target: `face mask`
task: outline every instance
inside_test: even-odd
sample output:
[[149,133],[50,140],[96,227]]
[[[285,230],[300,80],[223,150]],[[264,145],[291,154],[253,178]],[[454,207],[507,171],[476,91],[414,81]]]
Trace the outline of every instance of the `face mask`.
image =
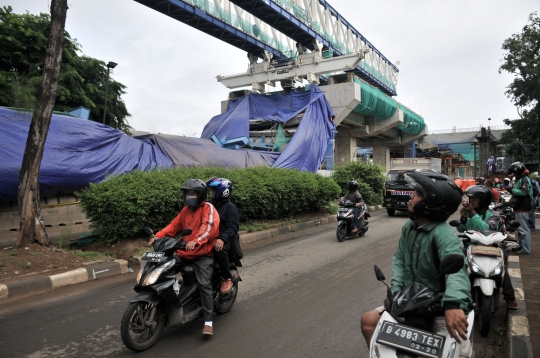
[[186,205],[190,207],[196,207],[197,205],[198,199],[197,201],[197,196],[188,195],[187,197],[186,195]]

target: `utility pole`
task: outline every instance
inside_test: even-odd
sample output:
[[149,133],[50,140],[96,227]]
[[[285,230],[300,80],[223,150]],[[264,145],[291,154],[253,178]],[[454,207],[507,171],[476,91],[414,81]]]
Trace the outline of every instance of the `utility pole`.
[[110,69],[112,68],[114,69],[117,65],[117,63],[111,62],[110,61],[107,65],[107,73],[106,86],[105,99],[103,117],[103,124],[105,124],[106,115],[108,96],[108,89],[110,73]]

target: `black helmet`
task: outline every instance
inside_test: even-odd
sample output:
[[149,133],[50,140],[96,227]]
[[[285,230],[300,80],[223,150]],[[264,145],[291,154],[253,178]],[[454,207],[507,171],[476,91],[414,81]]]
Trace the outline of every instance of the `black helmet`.
[[433,170],[427,169],[408,171],[406,175],[414,181],[414,186],[415,190],[421,193],[424,198],[414,206],[414,213],[420,215],[428,217],[434,221],[446,221],[458,208],[462,200],[463,193],[462,189],[455,184],[450,178]]
[[359,185],[357,181],[352,180],[347,183],[347,189],[352,192],[356,191],[358,189]]
[[[200,204],[206,199],[207,195],[207,187],[204,181],[197,179],[189,179],[182,184],[181,189],[183,196],[184,205],[192,207],[196,207]],[[194,201],[188,201],[187,194],[190,191],[195,191],[197,198],[196,202]]]
[[521,178],[522,175],[526,169],[525,165],[521,162],[515,162],[511,164],[508,169],[507,174],[508,175],[514,174],[518,179]]
[[491,203],[492,199],[492,194],[491,190],[487,187],[483,185],[477,185],[468,187],[463,193],[471,198],[479,197],[480,201],[479,206],[481,210],[487,209]]

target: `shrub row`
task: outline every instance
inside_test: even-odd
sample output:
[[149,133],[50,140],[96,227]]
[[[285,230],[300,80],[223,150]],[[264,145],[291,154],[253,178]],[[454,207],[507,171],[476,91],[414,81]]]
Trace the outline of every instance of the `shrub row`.
[[333,179],[314,174],[292,170],[261,167],[243,169],[205,168],[185,168],[157,170],[149,172],[136,172],[110,177],[100,184],[91,184],[89,188],[75,194],[81,199],[81,207],[91,222],[92,229],[99,231],[102,239],[109,243],[113,243],[123,239],[141,235],[145,226],[160,229],[167,225],[178,213],[183,206],[181,193],[179,188],[184,181],[191,178],[199,178],[205,181],[213,176],[229,178],[234,184],[233,201],[239,209],[241,220],[286,218],[299,213],[317,212],[331,201],[335,201],[341,190]]
[[384,176],[385,168],[379,165],[369,164],[357,161],[358,162],[351,162],[343,166],[337,167],[334,171],[332,176],[341,189],[341,193],[343,194],[347,192],[347,183],[351,180],[356,180],[359,184],[359,191],[368,205],[379,205],[383,203]]

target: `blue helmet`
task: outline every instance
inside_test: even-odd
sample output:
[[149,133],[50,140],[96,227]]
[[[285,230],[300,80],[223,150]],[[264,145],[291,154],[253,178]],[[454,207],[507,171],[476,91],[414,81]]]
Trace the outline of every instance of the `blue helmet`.
[[206,183],[207,187],[212,191],[212,195],[211,199],[218,201],[224,199],[228,199],[232,195],[233,189],[233,183],[229,180],[225,178],[219,178],[215,177],[210,179]]

